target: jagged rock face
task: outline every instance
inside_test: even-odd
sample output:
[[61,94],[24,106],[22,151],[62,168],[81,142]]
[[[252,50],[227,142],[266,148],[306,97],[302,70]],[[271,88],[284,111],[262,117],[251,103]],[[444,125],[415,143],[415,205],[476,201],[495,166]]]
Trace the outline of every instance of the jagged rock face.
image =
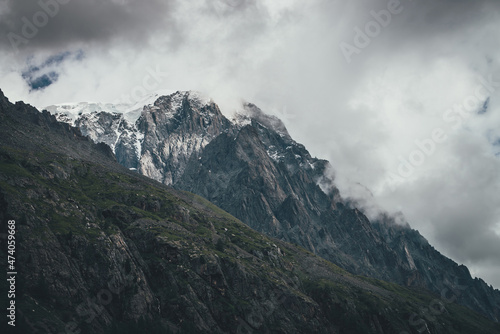
[[135,124],[130,124],[123,114],[119,113],[111,113],[102,111],[100,112],[93,112],[89,114],[84,114],[75,121],[75,126],[79,128],[84,136],[88,136],[96,142],[101,142],[106,144],[111,147],[115,154],[119,163],[128,168],[138,169],[139,163],[139,159],[141,151],[141,143],[143,136],[137,129]]
[[405,281],[400,283],[409,286],[422,286],[452,300],[456,300],[460,303],[498,322],[500,321],[500,291],[494,289],[481,279],[472,277],[467,267],[459,264],[444,256],[428,243],[426,239],[417,231],[413,230],[406,226],[402,226],[395,223],[393,217],[383,216],[378,220],[371,223],[386,244],[398,254],[405,254],[413,270],[411,275],[402,277]]
[[[448,289],[461,303],[498,321],[500,310],[500,292],[489,287],[481,280],[473,279],[467,270],[440,254],[416,231],[407,226],[399,226],[391,217],[382,217],[373,223],[353,204],[343,200],[332,180],[324,173],[331,167],[327,161],[312,158],[304,146],[293,141],[282,122],[276,118],[265,114],[253,104],[246,104],[242,113],[238,114],[233,122],[228,121],[213,102],[208,102],[189,92],[178,92],[158,99],[153,105],[146,106],[136,124],[137,131],[143,136],[138,167],[140,173],[156,180],[203,196],[255,229],[268,235],[297,244],[354,273],[383,279],[403,285],[424,288],[439,294]],[[131,153],[118,151],[115,145],[115,152],[120,162]]]
[[398,259],[397,254],[385,245],[366,217],[359,210],[347,208],[343,203],[336,188],[332,186],[327,195],[319,185],[329,165],[326,161],[312,158],[303,146],[295,142],[284,132],[279,133],[273,128],[264,125],[255,119],[251,119],[250,123],[243,126],[237,134],[226,133],[213,140],[203,151],[199,158],[191,158],[183,176],[176,186],[203,196],[248,224],[255,229],[277,238],[298,244],[315,253],[353,272],[387,279],[392,278],[400,281],[402,277],[410,274],[411,270],[409,262]]
[[[51,106],[46,109],[56,113],[58,121],[70,123],[77,127],[87,136],[96,142],[101,142],[110,146],[114,152],[119,163],[130,169],[137,169],[142,174],[165,184],[174,184],[183,173],[184,167],[191,156],[195,155],[217,136],[231,128],[231,124],[221,113],[216,104],[194,92],[177,92],[167,96],[160,97],[150,104],[144,106],[140,115],[135,121],[132,116],[126,116],[122,113],[110,111],[117,109],[114,105],[91,104],[64,106]],[[137,115],[136,111],[131,112]]]
[[166,184],[174,184],[183,173],[185,166],[189,158],[196,155],[214,138],[229,128],[230,123],[221,113],[217,105],[209,101],[204,101],[193,93],[189,92],[178,92],[169,96],[161,97],[151,106],[145,107],[137,123],[140,131],[144,135],[139,166],[139,171],[144,175]]
[[87,103],[83,102],[69,105],[56,105],[48,106],[46,109],[55,115],[56,119],[61,122],[68,123],[79,128],[83,135],[87,136],[97,143],[104,143],[112,149],[116,156],[119,163],[130,169],[138,169],[143,137],[142,133],[137,129],[136,122],[144,106],[128,105],[117,105],[97,103]]

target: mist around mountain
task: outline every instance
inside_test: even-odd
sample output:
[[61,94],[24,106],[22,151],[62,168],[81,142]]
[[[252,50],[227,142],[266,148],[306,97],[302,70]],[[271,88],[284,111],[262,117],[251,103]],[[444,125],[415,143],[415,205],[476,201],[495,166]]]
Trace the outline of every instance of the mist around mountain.
[[[396,223],[396,219],[388,214],[383,214],[371,221],[356,203],[342,197],[328,171],[333,169],[329,162],[312,157],[304,146],[293,140],[280,120],[266,114],[255,105],[246,102],[232,120],[227,120],[213,101],[193,92],[178,92],[159,98],[153,103],[146,105],[137,119],[126,119],[122,114],[90,109],[70,121],[96,142],[111,143],[118,161],[123,165],[159,182],[200,195],[228,212],[255,230],[275,238],[298,245],[355,274],[363,275],[446,296],[451,290],[454,300],[498,322],[500,318],[500,293],[482,280],[471,276],[467,268],[445,257],[432,247],[422,235],[407,224]],[[49,108],[61,120],[65,120],[64,106],[53,106]]]

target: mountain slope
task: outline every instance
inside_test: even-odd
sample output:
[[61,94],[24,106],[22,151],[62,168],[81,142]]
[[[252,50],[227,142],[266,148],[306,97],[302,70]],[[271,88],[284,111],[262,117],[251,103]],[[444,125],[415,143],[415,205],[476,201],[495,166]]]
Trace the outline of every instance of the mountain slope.
[[337,189],[331,184],[325,189],[324,171],[329,166],[327,162],[311,158],[306,149],[283,133],[283,127],[272,126],[253,105],[247,105],[250,115],[258,114],[235,135],[222,135],[207,145],[200,158],[191,160],[178,187],[201,195],[256,229],[269,235],[298,244],[332,262],[352,272],[391,281],[407,286],[415,286],[439,293],[454,285],[459,302],[498,321],[500,317],[500,292],[478,279],[473,279],[465,266],[460,266],[439,253],[417,232],[406,226],[399,226],[389,217],[381,217],[379,221],[373,223],[356,207],[341,199]]
[[[487,316],[494,321],[500,321],[500,292],[479,279],[473,279],[466,267],[460,266],[439,253],[416,231],[407,226],[397,225],[391,217],[381,217],[376,221],[370,221],[354,203],[344,200],[332,180],[325,173],[332,166],[326,161],[311,157],[306,148],[292,139],[281,121],[264,113],[253,104],[245,104],[242,111],[232,123],[222,115],[215,104],[190,92],[179,92],[156,100],[154,105],[147,105],[135,125],[140,136],[145,138],[141,145],[139,170],[142,174],[166,184],[201,195],[230,213],[254,229],[276,238],[297,244],[354,273],[382,279],[403,285],[423,288],[438,293],[452,289],[461,303]],[[119,161],[128,160],[130,155],[115,149]],[[98,126],[100,132],[106,132],[106,126]]]

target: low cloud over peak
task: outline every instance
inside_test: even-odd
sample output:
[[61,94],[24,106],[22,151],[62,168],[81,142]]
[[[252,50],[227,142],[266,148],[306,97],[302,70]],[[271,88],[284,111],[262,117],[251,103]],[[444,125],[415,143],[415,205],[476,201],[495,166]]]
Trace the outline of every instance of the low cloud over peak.
[[[370,207],[403,213],[411,226],[419,230],[438,250],[470,267],[472,272],[500,288],[500,265],[497,261],[500,241],[500,162],[498,141],[500,137],[500,42],[500,2],[495,0],[378,0],[342,1],[320,0],[303,1],[225,0],[164,1],[156,0],[57,0],[23,1],[7,0],[0,3],[0,87],[11,100],[24,100],[40,107],[70,101],[114,101],[122,96],[139,99],[150,91],[198,90],[212,96],[226,114],[231,114],[242,99],[254,103],[264,111],[286,116],[284,122],[292,137],[305,145],[313,155],[330,160],[335,169],[336,181],[345,196],[376,202]],[[33,90],[33,80],[53,73],[58,75],[44,89]],[[47,59],[68,52],[72,55],[82,52],[83,57],[72,56],[45,66]],[[356,186],[358,182],[368,188],[374,196],[368,196]],[[18,35],[17,51],[12,48],[12,34]]]

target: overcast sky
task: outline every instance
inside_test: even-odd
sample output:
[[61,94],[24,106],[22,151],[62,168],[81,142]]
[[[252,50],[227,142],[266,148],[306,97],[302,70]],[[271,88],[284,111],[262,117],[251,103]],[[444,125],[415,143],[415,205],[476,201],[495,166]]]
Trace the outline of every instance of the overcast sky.
[[360,0],[356,1],[296,0],[49,0],[34,1],[0,0],[0,88],[12,101],[23,100],[39,107],[57,103],[85,101],[106,102],[136,100],[153,91],[198,90],[214,98],[226,115],[231,115],[242,99],[255,103],[265,111],[281,117],[296,140],[306,145],[313,155],[330,160],[334,167],[337,182],[344,195],[361,199],[370,215],[375,216],[378,210],[401,211],[413,228],[417,229],[442,253],[468,266],[473,274],[500,289],[500,76],[499,1],[431,0]]

